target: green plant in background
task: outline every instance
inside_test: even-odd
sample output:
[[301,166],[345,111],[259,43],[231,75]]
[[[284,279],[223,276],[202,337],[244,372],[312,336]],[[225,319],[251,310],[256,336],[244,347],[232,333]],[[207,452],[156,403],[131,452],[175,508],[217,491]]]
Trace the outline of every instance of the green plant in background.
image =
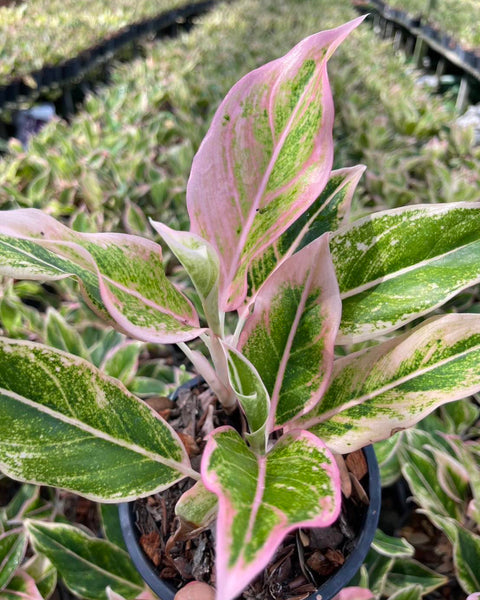
[[465,593],[473,593],[480,588],[480,579],[474,566],[480,559],[480,524],[478,508],[480,497],[480,448],[477,441],[478,431],[475,427],[480,415],[480,410],[475,402],[465,400],[441,408],[437,413],[426,418],[420,426],[398,434],[389,440],[375,445],[380,460],[383,484],[389,485],[403,475],[421,512],[428,516],[435,526],[446,534],[453,546],[453,559],[457,579]]
[[[130,25],[148,18],[154,17],[165,11],[174,9],[188,3],[182,0],[157,1],[153,3],[146,0],[139,0],[133,4],[127,0],[119,0],[115,2],[108,0],[81,1],[75,0],[28,0],[30,1],[0,7],[0,28],[2,32],[2,59],[0,67],[0,85],[5,85],[14,78],[28,76],[31,72],[48,65],[56,65],[70,58],[74,58],[82,51]],[[197,3],[201,0],[189,0],[189,4]]]
[[[166,278],[160,247],[147,239],[123,234],[77,233],[37,210],[4,211],[0,222],[2,273],[18,278],[49,279],[76,278],[87,303],[108,323],[132,337],[146,341],[179,344],[229,412],[240,407],[248,425],[243,437],[232,428],[222,427],[210,433],[202,460],[201,475],[192,469],[183,444],[171,427],[112,379],[81,358],[28,341],[1,340],[2,430],[0,453],[3,470],[14,478],[63,487],[105,502],[145,497],[189,476],[198,482],[179,502],[178,516],[199,527],[208,525],[217,498],[217,593],[222,600],[235,597],[270,559],[284,535],[296,526],[325,526],[335,519],[340,509],[340,476],[332,453],[346,453],[411,426],[438,406],[480,390],[480,317],[476,314],[452,314],[425,320],[410,331],[334,361],[334,344],[350,344],[379,338],[431,312],[480,278],[479,203],[424,205],[381,212],[346,224],[352,194],[363,168],[333,170],[332,105],[325,61],[359,20],[343,26],[305,39],[291,53],[245,76],[232,89],[219,108],[194,160],[187,196],[191,233],[176,231],[159,222],[151,222],[177,256],[195,286],[203,320],[181,290]],[[28,519],[26,526],[35,547],[56,563],[55,544],[69,545],[66,527]],[[213,364],[185,343],[198,337],[207,345]],[[238,312],[237,328],[225,331],[225,313]],[[135,592],[119,590],[128,598]]]
[[[146,235],[149,227],[143,215],[168,222],[175,228],[188,229],[184,200],[190,163],[206,130],[206,123],[228,88],[247,71],[269,60],[315,30],[354,18],[354,12],[348,0],[333,5],[326,0],[301,2],[302,20],[295,17],[298,2],[265,0],[259,13],[253,0],[239,0],[227,8],[221,6],[200,20],[192,32],[168,43],[145,45],[146,57],[113,69],[112,85],[88,99],[83,110],[72,120],[71,127],[62,122],[51,123],[31,144],[28,152],[11,143],[11,155],[0,164],[0,203],[4,208],[25,207],[45,208],[54,216],[69,217],[74,228],[81,231],[116,230]],[[331,81],[336,98],[336,167],[364,163],[369,170],[357,193],[362,205],[378,208],[401,206],[410,203],[468,201],[476,199],[479,185],[480,150],[472,149],[468,134],[453,128],[454,110],[415,85],[415,77],[403,58],[393,55],[390,44],[379,41],[367,26],[358,34],[356,48],[341,47],[334,58]]]

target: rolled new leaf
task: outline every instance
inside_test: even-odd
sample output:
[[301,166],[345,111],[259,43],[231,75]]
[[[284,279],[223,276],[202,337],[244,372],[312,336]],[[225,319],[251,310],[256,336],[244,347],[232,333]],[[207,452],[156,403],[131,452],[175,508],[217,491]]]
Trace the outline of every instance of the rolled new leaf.
[[331,383],[320,404],[302,419],[302,425],[324,440],[327,445],[338,453],[346,453],[391,436],[397,431],[410,427],[441,405],[470,395],[480,390],[480,314],[449,314],[441,317],[432,318],[406,334],[335,361]]
[[221,259],[220,308],[225,311],[237,309],[242,303],[247,293],[247,270],[252,260],[260,254],[300,216],[316,199],[328,180],[333,160],[332,129],[334,112],[326,65],[334,50],[364,18],[358,18],[336,29],[322,32],[305,39],[284,56],[249,73],[232,88],[220,106],[194,160],[187,188],[187,203],[191,224],[191,231],[210,241]]
[[267,422],[270,409],[270,398],[262,380],[254,366],[237,350],[223,343],[224,348],[228,357],[229,381],[245,414],[249,428],[246,438],[255,451],[261,454],[266,453],[268,437]]
[[460,291],[480,281],[480,203],[460,203],[423,205],[379,212],[359,220],[331,235],[330,245],[342,299],[342,321],[337,343],[341,344],[361,341],[396,329],[418,317],[427,314],[454,296]]
[[151,225],[161,236],[184,267],[190,277],[201,300],[209,326],[217,335],[221,335],[223,324],[220,320],[218,302],[219,268],[219,259],[215,251],[207,241],[192,233],[181,231],[176,231],[159,222],[151,221]]
[[199,326],[198,316],[190,301],[165,277],[160,246],[148,240],[132,235],[108,233],[98,234],[79,233],[69,229],[51,217],[35,209],[20,209],[2,212],[0,222],[0,274],[24,279],[55,280],[71,276],[79,281],[86,301],[103,319],[132,337],[145,341],[171,343],[193,339],[203,331]]
[[352,198],[359,180],[366,168],[362,165],[332,171],[329,179],[323,191],[310,207],[270,246],[256,258],[252,262],[249,268],[248,275],[249,289],[248,294],[249,300],[254,299],[259,289],[271,272],[290,256],[324,234],[338,229],[349,215]]
[[75,594],[88,600],[108,600],[106,589],[109,586],[128,600],[131,600],[140,594],[143,588],[143,582],[126,552],[107,541],[90,536],[78,528],[68,524],[50,523],[32,520],[27,520],[25,525],[35,551],[44,555],[50,560],[69,589]]
[[247,319],[239,341],[239,349],[257,370],[270,397],[271,406],[267,427],[269,432],[292,421],[312,408],[318,402],[327,386],[333,365],[333,350],[341,315],[341,306],[335,274],[331,261],[327,233],[289,258],[270,276],[261,289],[256,299],[253,312]]
[[83,359],[27,341],[17,341],[0,338],[0,470],[15,479],[64,488],[95,500],[110,502],[133,499],[146,496],[166,488],[187,475],[199,478],[191,469],[185,448],[171,427],[119,383],[105,375]]
[[330,525],[339,515],[341,501],[340,478],[334,457],[320,440],[308,432],[300,431],[291,432],[281,437],[266,456],[260,456],[251,451],[237,432],[230,427],[223,427],[214,431],[209,437],[202,460],[202,479],[206,487],[216,494],[219,500],[219,510],[216,532],[216,577],[217,599],[222,600],[232,600],[269,561],[288,532],[299,527],[322,527]]

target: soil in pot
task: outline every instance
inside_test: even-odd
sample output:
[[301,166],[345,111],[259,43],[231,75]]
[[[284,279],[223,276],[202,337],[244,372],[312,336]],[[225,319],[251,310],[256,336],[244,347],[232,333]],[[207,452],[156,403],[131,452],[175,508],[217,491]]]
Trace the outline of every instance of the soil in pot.
[[[366,492],[368,481],[367,466],[363,451],[348,454],[342,468],[344,476],[342,511],[338,521],[329,528],[299,530],[287,536],[269,565],[246,589],[239,598],[243,600],[304,600],[313,593],[341,567],[356,545],[368,510],[369,500]],[[135,521],[140,545],[154,566],[159,578],[170,584],[173,589],[179,589],[194,578],[215,586],[214,553],[214,538],[211,530],[204,531],[189,540],[175,534],[178,525],[174,511],[175,505],[181,494],[193,485],[193,481],[185,480],[166,491],[136,502],[134,508]],[[228,423],[241,431],[242,421],[240,414],[226,417],[210,390],[201,384],[191,389],[181,389],[175,402],[166,399],[157,399],[150,403],[179,433],[188,451],[194,468],[199,468],[204,436],[217,427]]]

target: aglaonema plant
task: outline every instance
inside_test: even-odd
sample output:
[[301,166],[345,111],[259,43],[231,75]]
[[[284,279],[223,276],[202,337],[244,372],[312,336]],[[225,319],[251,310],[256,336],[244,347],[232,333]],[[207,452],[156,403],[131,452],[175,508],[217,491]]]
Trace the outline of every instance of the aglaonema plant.
[[[283,57],[248,74],[234,86],[220,106],[194,160],[187,191],[191,232],[174,231],[162,223],[151,223],[183,265],[195,288],[204,314],[200,316],[183,291],[165,276],[161,247],[150,240],[130,235],[77,233],[36,209],[3,211],[0,221],[1,273],[10,277],[43,280],[76,279],[87,304],[111,326],[140,341],[179,344],[215,393],[226,414],[240,409],[245,425],[242,431],[224,425],[207,436],[199,474],[191,465],[184,445],[174,429],[122,386],[83,359],[33,342],[0,340],[0,463],[3,471],[14,479],[64,488],[101,502],[127,501],[157,493],[188,477],[197,483],[178,501],[178,517],[202,528],[215,516],[217,598],[232,600],[269,561],[286,534],[298,527],[326,527],[338,518],[341,502],[340,474],[334,455],[353,451],[410,426],[441,405],[480,390],[480,315],[452,314],[430,318],[414,328],[365,349],[334,359],[334,344],[348,345],[386,335],[439,307],[458,292],[480,280],[480,203],[420,205],[377,213],[348,224],[350,200],[364,167],[333,170],[333,105],[325,66],[333,51],[362,20],[357,19],[338,28],[309,36]],[[186,344],[197,337],[204,342],[211,359]],[[236,326],[227,331],[225,313],[236,313]],[[36,544],[36,525],[26,524]]]

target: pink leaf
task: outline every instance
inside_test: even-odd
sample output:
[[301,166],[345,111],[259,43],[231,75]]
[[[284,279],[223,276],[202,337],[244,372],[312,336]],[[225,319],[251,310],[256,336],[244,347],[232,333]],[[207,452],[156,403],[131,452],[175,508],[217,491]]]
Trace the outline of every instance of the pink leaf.
[[334,345],[341,318],[341,304],[338,286],[328,246],[328,234],[325,234],[286,260],[267,280],[260,290],[256,299],[253,312],[247,320],[239,341],[241,351],[257,370],[270,396],[271,404],[268,426],[269,431],[294,420],[314,407],[326,390],[333,367]]
[[266,455],[255,454],[232,427],[220,427],[209,436],[202,460],[202,479],[205,487],[218,496],[219,506],[216,533],[217,537],[216,548],[217,600],[232,600],[271,560],[278,546],[289,532],[299,527],[326,527],[336,520],[340,511],[341,497],[340,477],[334,457],[320,439],[307,432],[298,430],[290,432],[281,437]]
[[251,261],[289,227],[316,199],[328,181],[333,159],[332,129],[334,112],[326,65],[334,50],[364,18],[360,17],[338,28],[313,35],[302,41],[286,55],[247,74],[230,91],[220,106],[194,160],[187,190],[187,204],[191,222],[191,231],[208,240],[221,258],[220,305],[221,310],[234,310],[240,306],[247,293],[247,271]]

